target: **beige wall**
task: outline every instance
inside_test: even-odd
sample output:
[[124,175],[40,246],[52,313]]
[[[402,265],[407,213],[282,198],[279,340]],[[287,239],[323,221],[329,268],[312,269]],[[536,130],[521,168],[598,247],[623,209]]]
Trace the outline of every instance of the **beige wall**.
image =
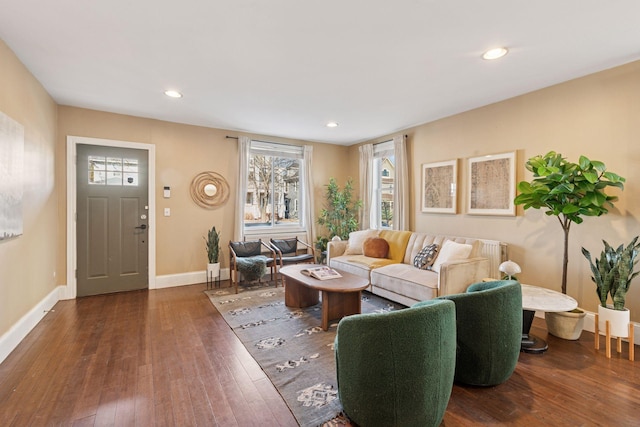
[[[621,199],[607,216],[586,219],[581,225],[574,224],[571,229],[569,247],[568,294],[578,299],[581,306],[590,311],[597,311],[596,287],[590,280],[588,264],[579,250],[583,246],[599,256],[603,239],[616,246],[628,242],[640,232],[640,61],[551,87],[502,102],[406,130],[411,170],[411,225],[413,230],[498,239],[509,243],[511,258],[522,266],[523,272],[518,276],[523,282],[559,290],[561,281],[562,231],[556,219],[536,210],[529,210],[525,213],[519,207],[516,218],[466,215],[467,159],[471,157],[517,151],[517,180],[530,179],[531,175],[523,166],[527,158],[553,150],[559,152],[575,162],[581,154],[606,163],[608,169],[625,177],[627,181],[624,192],[614,191]],[[458,215],[421,213],[419,193],[421,164],[425,163],[459,158],[458,195]],[[635,279],[627,298],[627,305],[632,311],[632,319],[640,322],[640,279]],[[352,154],[358,149],[350,147]]]
[[[62,183],[66,168],[66,139],[68,135],[128,141],[151,144],[156,146],[156,164],[157,276],[205,270],[207,260],[202,237],[213,224],[222,232],[222,243],[233,238],[237,177],[237,140],[225,136],[237,136],[236,132],[173,123],[83,109],[60,106],[59,111],[57,157],[59,161],[57,171]],[[328,144],[312,144],[314,148],[314,188],[317,210],[321,209],[324,186],[332,175],[342,180],[342,174],[348,169],[347,148]],[[224,176],[232,187],[228,202],[218,209],[210,210],[199,207],[191,199],[189,185],[194,176],[202,171],[215,171]],[[249,135],[261,140],[305,145],[305,142],[258,135]],[[227,245],[223,244],[222,267],[228,266],[228,254]],[[171,186],[171,199],[164,199],[162,192],[164,186]],[[60,227],[64,228],[66,211],[60,213]],[[163,217],[163,210],[167,207],[171,209],[171,217]],[[66,199],[66,190],[61,183],[61,199]],[[59,269],[65,271],[66,259],[61,259]],[[65,242],[61,241],[59,251],[63,254]]]
[[24,127],[24,154],[23,235],[10,240],[0,241],[0,336],[10,329],[20,318],[54,290],[56,281],[53,273],[57,273],[58,280],[63,276],[56,269],[57,243],[61,236],[58,227],[58,193],[54,173],[55,159],[54,155],[56,128],[56,105],[40,84],[23,65],[5,43],[0,40],[0,110]]

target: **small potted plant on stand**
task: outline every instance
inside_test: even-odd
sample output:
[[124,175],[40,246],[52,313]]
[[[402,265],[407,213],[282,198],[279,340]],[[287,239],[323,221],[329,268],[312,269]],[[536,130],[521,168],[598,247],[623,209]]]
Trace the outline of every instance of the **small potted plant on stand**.
[[215,225],[208,231],[207,238],[203,237],[208,256],[207,275],[207,286],[214,281],[214,278],[219,278],[220,274],[220,264],[219,260],[220,248],[219,241],[220,243],[220,233],[217,231]]
[[[545,215],[557,217],[563,231],[564,241],[564,249],[561,292],[567,294],[568,239],[571,223],[581,224],[584,216],[599,216],[608,213],[607,207],[612,207],[618,196],[605,194],[605,189],[610,186],[624,189],[625,178],[607,170],[603,162],[589,159],[581,155],[578,163],[569,162],[559,153],[551,151],[543,156],[539,155],[531,158],[525,164],[527,170],[533,172],[534,178],[530,181],[523,181],[518,184],[519,195],[513,200],[516,205],[523,205],[525,210],[531,208],[539,209],[546,208]],[[577,339],[581,334],[585,312],[577,308],[581,313],[562,312],[544,314],[550,334],[567,339]],[[565,321],[572,323],[575,327],[566,327]]]
[[[630,312],[625,306],[626,294],[632,281],[640,272],[633,272],[635,265],[638,261],[637,257],[640,249],[640,243],[636,243],[640,236],[636,236],[627,246],[621,245],[616,249],[603,240],[604,247],[599,259],[592,260],[590,252],[583,247],[582,252],[589,262],[592,274],[591,280],[596,283],[598,296],[600,301],[598,308],[599,322],[598,328],[603,331],[607,320],[610,324],[610,332],[612,336],[623,338],[628,337],[629,331],[628,326],[630,322]],[[609,294],[611,298],[612,304],[607,304]]]

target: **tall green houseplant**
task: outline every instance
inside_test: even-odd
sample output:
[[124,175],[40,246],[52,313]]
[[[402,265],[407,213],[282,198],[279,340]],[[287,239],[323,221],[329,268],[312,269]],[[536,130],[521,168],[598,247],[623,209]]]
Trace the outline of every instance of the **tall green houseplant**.
[[343,189],[341,189],[334,178],[330,178],[325,197],[325,205],[322,209],[319,217],[317,223],[327,228],[330,234],[330,237],[337,236],[344,240],[348,239],[349,233],[357,230],[359,226],[357,216],[358,210],[362,205],[361,200],[354,200],[353,195],[353,180],[350,178],[347,180]]
[[607,170],[603,162],[590,159],[580,155],[578,164],[567,160],[559,153],[551,151],[543,156],[538,155],[529,159],[525,165],[527,170],[532,171],[534,178],[530,181],[521,181],[517,187],[520,194],[514,200],[515,205],[522,205],[525,210],[530,208],[541,209],[546,209],[545,214],[549,216],[556,216],[564,233],[564,247],[562,281],[561,291],[566,294],[568,256],[568,240],[571,223],[579,224],[583,222],[583,216],[600,216],[609,212],[607,207],[613,207],[613,202],[617,201],[617,197],[604,193],[607,187],[624,188],[625,178]]

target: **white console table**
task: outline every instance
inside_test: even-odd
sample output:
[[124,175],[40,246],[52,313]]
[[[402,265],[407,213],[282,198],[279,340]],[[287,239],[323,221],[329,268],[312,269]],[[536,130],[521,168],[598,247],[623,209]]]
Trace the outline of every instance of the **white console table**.
[[549,345],[544,340],[529,333],[535,312],[535,311],[550,312],[555,312],[570,311],[576,308],[578,304],[574,298],[556,291],[531,285],[521,284],[522,290],[523,322],[521,351],[533,353],[540,353],[546,351]]

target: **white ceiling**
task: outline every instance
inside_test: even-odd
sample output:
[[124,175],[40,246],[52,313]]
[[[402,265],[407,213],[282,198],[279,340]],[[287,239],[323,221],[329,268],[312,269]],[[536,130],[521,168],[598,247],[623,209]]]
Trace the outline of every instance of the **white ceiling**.
[[[640,0],[315,0],[0,0],[0,36],[59,104],[244,132],[347,145],[368,140],[584,75],[640,59]],[[485,49],[505,45],[511,52],[501,60],[490,62],[479,58]],[[179,89],[185,96],[178,100],[165,97],[164,89]],[[341,125],[331,130],[324,125],[331,120]]]

